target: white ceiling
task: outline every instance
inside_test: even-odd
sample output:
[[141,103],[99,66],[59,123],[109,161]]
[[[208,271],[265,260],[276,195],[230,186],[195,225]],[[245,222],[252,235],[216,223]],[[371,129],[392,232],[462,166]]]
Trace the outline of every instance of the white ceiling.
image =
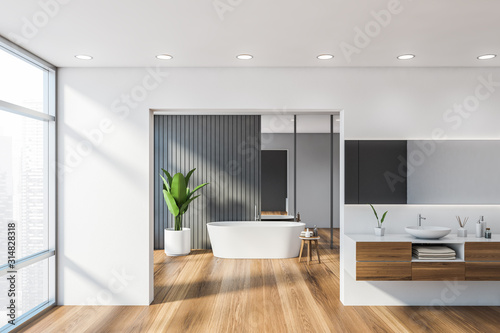
[[[397,0],[134,0],[2,0],[0,4],[0,35],[10,39],[57,66],[62,67],[84,66],[99,67],[173,66],[178,67],[269,67],[423,66],[500,66],[500,57],[487,61],[478,61],[476,56],[487,53],[500,54],[500,0],[402,0],[386,26],[376,24],[372,12],[384,11]],[[381,29],[348,60],[341,50],[342,43],[354,45],[356,27],[363,29],[369,27]],[[417,57],[409,61],[398,61],[395,56],[411,52]],[[255,58],[246,62],[236,59],[236,54],[251,53]],[[167,61],[156,60],[155,54],[169,53],[175,58]],[[317,60],[316,56],[323,53],[335,54],[335,58],[327,61]],[[75,54],[91,54],[95,59],[87,61],[74,59]],[[213,4],[224,4],[227,10],[220,17]],[[44,10],[40,4],[53,4]],[[28,32],[31,23],[35,28]]]

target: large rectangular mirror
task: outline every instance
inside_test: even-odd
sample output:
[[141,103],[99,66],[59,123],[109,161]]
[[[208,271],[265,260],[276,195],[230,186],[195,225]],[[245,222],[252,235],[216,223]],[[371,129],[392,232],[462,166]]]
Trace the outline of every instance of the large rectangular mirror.
[[409,140],[408,145],[407,167],[408,171],[407,179],[408,185],[408,204],[500,204],[500,141],[485,141],[481,140],[467,141],[438,141]]
[[346,140],[346,188],[345,204],[365,204],[369,203],[388,204],[500,204],[500,141],[492,140],[448,140],[444,141],[424,140],[393,141],[389,140],[376,141],[372,140]]
[[261,154],[261,213],[264,219],[266,215],[288,215],[288,201],[289,193],[288,182],[289,174],[288,170],[289,166],[288,150],[284,149],[262,149]]

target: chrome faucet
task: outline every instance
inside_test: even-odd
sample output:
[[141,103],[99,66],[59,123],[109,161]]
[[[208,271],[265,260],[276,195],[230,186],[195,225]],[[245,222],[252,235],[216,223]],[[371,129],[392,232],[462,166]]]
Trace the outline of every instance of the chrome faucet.
[[422,223],[421,221],[423,220],[427,220],[426,219],[424,216],[423,218],[421,214],[419,214],[418,217],[418,226],[420,227]]

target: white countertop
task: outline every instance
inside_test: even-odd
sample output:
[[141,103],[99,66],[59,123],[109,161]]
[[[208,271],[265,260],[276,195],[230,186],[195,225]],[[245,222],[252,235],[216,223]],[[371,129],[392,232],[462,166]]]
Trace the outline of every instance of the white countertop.
[[455,244],[461,244],[467,242],[500,242],[500,234],[493,234],[491,239],[480,238],[476,238],[475,235],[470,235],[467,237],[459,237],[455,234],[452,233],[440,239],[419,239],[412,236],[408,234],[387,234],[384,236],[376,236],[373,234],[346,234],[345,236],[351,239],[356,242],[405,242],[420,243],[431,244],[433,243],[438,244],[442,243]]

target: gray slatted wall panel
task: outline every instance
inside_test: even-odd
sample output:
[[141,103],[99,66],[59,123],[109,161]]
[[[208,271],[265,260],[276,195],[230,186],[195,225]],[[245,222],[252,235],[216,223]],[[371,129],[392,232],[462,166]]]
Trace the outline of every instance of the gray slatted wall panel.
[[201,190],[201,196],[192,203],[183,220],[183,226],[191,228],[192,244],[193,248],[203,249],[210,248],[209,237],[205,223],[215,221],[243,221],[254,220],[254,205],[260,210],[260,137],[261,127],[260,116],[195,116],[162,115],[155,117],[154,129],[155,147],[155,187],[155,229],[155,249],[164,249],[164,228],[173,228],[173,218],[167,208],[163,198],[161,178],[159,176],[162,167],[172,173],[181,172],[185,174],[193,168],[197,168],[188,186],[193,187],[204,182],[211,182],[208,186]]

